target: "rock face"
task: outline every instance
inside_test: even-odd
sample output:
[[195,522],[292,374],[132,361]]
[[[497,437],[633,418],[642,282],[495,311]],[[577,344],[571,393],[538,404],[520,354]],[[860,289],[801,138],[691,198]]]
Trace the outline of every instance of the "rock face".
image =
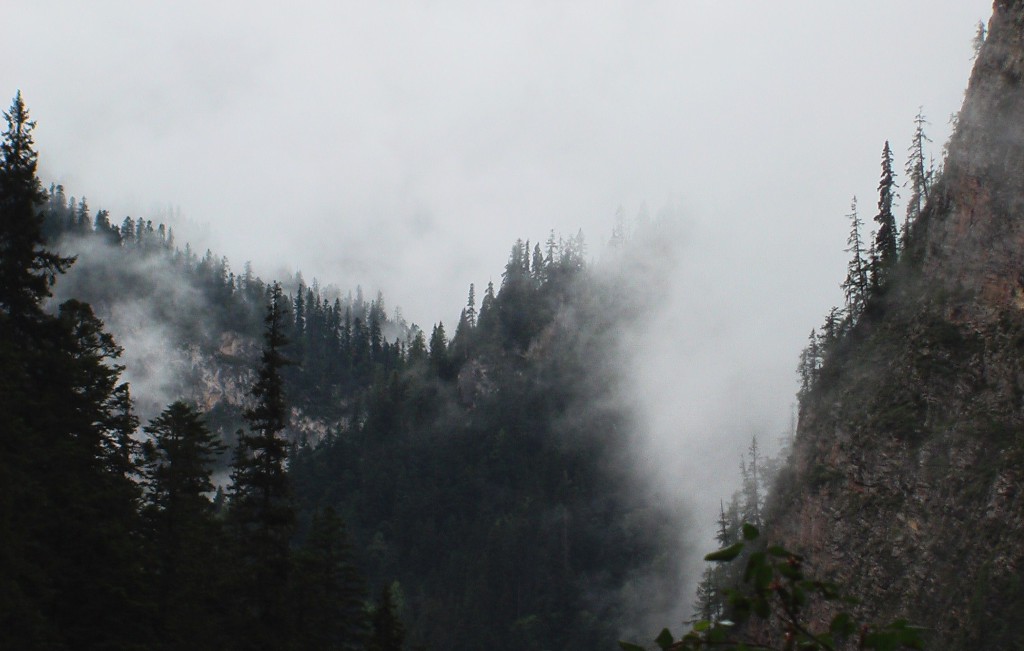
[[863,617],[890,620],[900,615],[927,628],[928,649],[1024,649],[1024,55],[1024,0],[996,1],[987,39],[975,66],[943,175],[914,231],[889,292],[828,355],[816,385],[802,402],[799,428],[788,468],[782,474],[771,504],[771,538],[806,554],[815,571],[837,580],[859,599]]
[[996,1],[987,39],[976,62],[946,162],[942,194],[932,207],[933,213],[916,236],[923,240],[925,273],[977,295],[979,307],[1000,310],[1013,301],[1018,309],[1023,306],[1024,268],[1024,154],[1024,3],[1007,0]]

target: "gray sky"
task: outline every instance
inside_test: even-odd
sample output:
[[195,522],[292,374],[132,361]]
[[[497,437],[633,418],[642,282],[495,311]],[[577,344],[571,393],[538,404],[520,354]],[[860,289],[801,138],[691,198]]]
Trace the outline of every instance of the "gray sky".
[[773,278],[772,288],[803,325],[834,300],[849,196],[857,192],[871,210],[880,146],[889,137],[902,155],[919,104],[924,106],[939,144],[966,82],[974,23],[989,16],[989,0],[719,2],[715,0],[664,2],[144,2],[8,0],[4,23],[12,25],[1,45],[0,90],[10,96],[20,87],[38,124],[43,175],[116,216],[159,217],[174,205],[191,228],[238,268],[249,258],[268,276],[281,266],[328,281],[377,289],[419,323],[456,319],[469,283],[498,278],[512,240],[583,229],[595,253],[608,236],[618,204],[632,216],[645,200],[653,213],[669,201],[724,240],[701,245],[723,254],[731,246],[757,250],[734,273]]
[[[670,205],[680,234],[667,258],[664,309],[626,335],[640,361],[631,369],[654,443],[648,456],[655,475],[690,475],[702,509],[716,508],[724,480],[734,480],[738,448],[752,433],[785,429],[795,389],[794,367],[808,333],[841,298],[849,197],[858,194],[865,222],[874,214],[881,144],[891,138],[901,170],[918,106],[925,107],[937,157],[968,78],[975,24],[990,15],[991,0],[738,1],[506,2],[146,2],[6,0],[0,54],[0,93],[21,89],[36,120],[44,182],[57,181],[119,221],[125,215],[165,219],[170,205],[181,213],[175,230],[229,257],[236,270],[249,258],[266,277],[284,268],[348,288],[382,289],[389,303],[423,326],[456,319],[470,282],[497,281],[514,238],[545,239],[550,228],[569,235],[582,228],[596,257],[610,233],[619,204],[632,217],[646,200],[653,215]],[[659,460],[704,458],[672,470]]]

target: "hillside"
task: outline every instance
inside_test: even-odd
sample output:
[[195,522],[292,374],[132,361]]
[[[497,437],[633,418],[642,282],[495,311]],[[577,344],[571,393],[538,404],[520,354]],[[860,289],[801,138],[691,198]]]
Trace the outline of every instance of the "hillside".
[[[138,627],[122,636],[96,622],[97,638],[145,644],[171,632],[160,648],[178,648],[186,639],[216,645],[235,639],[289,640],[299,648],[319,630],[347,630],[344,648],[360,648],[365,641],[346,606],[321,593],[318,605],[294,595],[307,589],[352,590],[344,581],[332,588],[304,584],[311,543],[334,544],[345,550],[338,571],[382,596],[374,607],[364,591],[357,601],[368,616],[390,603],[410,646],[448,649],[591,648],[609,644],[643,618],[675,610],[681,572],[679,519],[630,473],[631,408],[618,398],[621,325],[642,316],[653,298],[624,279],[637,250],[622,237],[601,268],[591,269],[581,235],[513,245],[498,287],[470,288],[466,306],[448,333],[440,321],[428,333],[387,310],[383,300],[292,277],[280,284],[259,279],[247,264],[237,275],[226,259],[176,242],[171,227],[128,216],[118,225],[57,185],[38,196],[40,241],[67,260],[38,319],[71,303],[93,306],[97,328],[110,328],[110,372],[124,375],[120,444],[108,443],[124,461],[113,473],[142,507],[119,522],[126,535],[145,538],[146,546],[127,546],[142,574],[112,577],[113,590],[125,589],[139,602]],[[257,552],[291,569],[274,579],[295,606],[266,601],[243,606],[275,614],[273,629],[236,631],[237,614],[187,611],[165,616],[164,561],[179,554],[152,528],[160,513],[169,513],[158,488],[175,467],[170,444],[158,437],[205,431],[212,430],[192,481],[195,537],[183,590],[194,605],[220,601],[238,607],[263,590],[238,574]],[[289,543],[285,550],[259,552],[260,527],[237,528],[246,482],[257,459],[280,458],[276,541]],[[65,619],[40,614],[40,633],[70,645]],[[266,388],[280,382],[272,420],[262,419]],[[47,600],[28,597],[18,607],[46,610]],[[124,588],[127,578],[146,582],[147,590]],[[53,518],[53,509],[42,509],[31,517]],[[269,352],[270,323],[279,342]],[[333,540],[317,527],[335,526]],[[642,237],[658,237],[656,223]],[[27,640],[16,630],[9,641]]]
[[941,178],[929,189],[927,205],[909,232],[898,262],[888,271],[885,286],[872,295],[854,326],[821,351],[821,363],[801,402],[799,425],[791,462],[778,483],[769,511],[773,539],[808,556],[815,570],[846,585],[862,602],[858,608],[871,620],[901,615],[925,627],[928,649],[1019,648],[1023,645],[1021,566],[1024,561],[1022,504],[1024,447],[1024,363],[1024,220],[1024,1],[997,0],[986,39],[980,51]]

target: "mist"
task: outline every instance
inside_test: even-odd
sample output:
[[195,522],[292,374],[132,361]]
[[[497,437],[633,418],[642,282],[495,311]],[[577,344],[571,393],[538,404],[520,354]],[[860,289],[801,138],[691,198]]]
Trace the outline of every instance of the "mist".
[[[919,107],[923,107],[937,160],[968,76],[975,23],[989,14],[989,0],[866,2],[843,8],[805,0],[771,4],[700,2],[523,3],[498,8],[455,2],[377,6],[302,2],[283,10],[272,3],[178,3],[171,7],[112,1],[84,7],[14,0],[7,19],[22,28],[0,45],[5,60],[20,62],[0,70],[0,84],[10,94],[20,87],[37,121],[43,181],[59,183],[113,214],[168,222],[181,242],[227,256],[236,270],[247,260],[267,280],[301,270],[307,279],[384,294],[414,324],[455,323],[470,283],[497,282],[510,245],[517,237],[541,242],[550,231],[586,234],[596,271],[630,285],[638,317],[617,323],[621,379],[611,399],[632,413],[630,471],[673,513],[681,513],[680,553],[685,565],[676,601],[688,610],[701,556],[713,546],[714,516],[738,485],[740,458],[753,435],[772,453],[791,424],[798,352],[830,307],[840,303],[849,197],[858,195],[866,223],[871,219],[882,141],[891,140],[900,167]],[[181,390],[190,362],[162,315],[135,303],[108,305],[107,323],[127,352],[125,374],[147,418]],[[620,208],[634,234],[623,253],[606,247]],[[188,287],[157,287],[174,298],[183,313],[202,313]],[[57,286],[62,295],[75,292],[71,281]]]

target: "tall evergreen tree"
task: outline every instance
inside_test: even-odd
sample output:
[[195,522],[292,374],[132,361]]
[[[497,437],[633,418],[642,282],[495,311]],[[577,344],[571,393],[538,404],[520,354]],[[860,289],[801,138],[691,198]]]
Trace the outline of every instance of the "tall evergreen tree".
[[54,317],[41,307],[58,275],[72,262],[43,248],[41,203],[45,196],[36,177],[37,155],[33,148],[32,123],[19,92],[5,118],[7,127],[0,140],[0,408],[3,424],[0,428],[0,557],[0,648],[92,649],[143,646],[147,639],[141,591],[140,556],[134,539],[139,529],[132,434],[136,426],[127,385],[120,382],[119,349],[86,303],[66,301]]
[[536,285],[542,284],[545,279],[546,271],[546,267],[540,245],[539,243],[534,246],[532,257],[532,277]]
[[147,539],[153,550],[154,564],[149,582],[154,593],[157,638],[165,648],[200,648],[214,644],[218,640],[223,622],[216,617],[223,596],[217,589],[223,559],[219,553],[222,546],[219,521],[215,519],[214,506],[208,495],[215,491],[210,475],[217,458],[225,450],[217,436],[212,433],[194,408],[179,401],[170,405],[144,428],[151,438],[143,447],[146,500],[143,512],[147,526]]
[[469,287],[466,310],[466,314],[470,328],[475,328],[477,324],[477,314],[475,292],[475,287],[472,282]]
[[450,365],[449,360],[447,336],[442,322],[439,322],[433,329],[429,342],[429,359],[431,366],[440,377],[447,377]]
[[371,615],[371,628],[370,637],[366,647],[367,651],[401,651],[404,647],[405,631],[397,613],[391,586],[385,586],[381,591]]
[[908,157],[905,169],[907,177],[905,184],[910,186],[910,196],[907,202],[905,218],[901,234],[901,243],[903,251],[908,247],[911,229],[921,214],[928,197],[933,175],[930,169],[925,165],[925,142],[932,142],[925,133],[924,128],[927,123],[922,110],[915,116],[915,131],[908,149]]
[[878,189],[879,194],[878,211],[874,219],[879,226],[875,238],[875,247],[878,257],[876,273],[880,287],[884,285],[888,272],[897,261],[899,250],[898,246],[896,221],[892,210],[895,197],[895,176],[893,170],[893,154],[888,141],[885,141],[881,161],[881,173]]
[[708,566],[704,570],[700,581],[697,586],[695,600],[693,606],[693,621],[699,621],[716,622],[720,619],[722,614],[721,609],[722,603],[719,586],[717,584],[715,568]]
[[46,250],[42,247],[42,233],[43,217],[41,208],[46,196],[36,175],[38,156],[33,147],[34,143],[32,132],[36,124],[30,117],[19,90],[9,110],[3,113],[6,124],[0,145],[0,253],[0,309],[15,317],[39,314],[41,300],[50,295],[50,289],[58,275],[66,270],[73,260]]
[[862,224],[857,211],[857,200],[855,195],[851,201],[851,211],[847,216],[850,221],[850,233],[847,241],[848,247],[846,251],[850,256],[847,275],[842,285],[844,291],[847,315],[851,323],[856,323],[862,313],[868,296],[869,284],[868,270],[869,266],[860,235]]
[[743,501],[743,521],[758,527],[763,526],[762,516],[766,494],[765,479],[763,475],[763,459],[756,436],[753,436],[749,447],[746,460],[741,461],[741,470]]
[[288,417],[281,371],[288,362],[283,353],[287,341],[284,329],[288,314],[280,284],[274,283],[269,290],[261,365],[251,393],[255,404],[244,412],[250,432],[241,432],[232,477],[233,482],[229,515],[235,540],[235,551],[242,591],[239,613],[241,620],[235,632],[249,648],[278,649],[286,645],[287,623],[285,599],[290,565],[289,546],[294,527],[295,517],[286,466],[289,445],[284,435]]
[[493,281],[489,281],[483,297],[477,321],[480,328],[484,331],[489,331],[493,329],[496,319],[496,309],[495,305],[496,299],[495,290]]
[[800,386],[798,395],[801,399],[809,393],[814,386],[817,379],[821,360],[818,338],[816,329],[812,329],[808,339],[808,345],[801,353],[798,368],[798,373],[800,381]]
[[368,624],[364,602],[366,598],[364,581],[354,564],[353,556],[342,519],[331,507],[314,514],[309,533],[303,546],[296,554],[291,593],[291,607],[294,614],[294,636],[292,641],[295,648],[331,651],[345,651],[361,649],[366,637]]
[[978,21],[976,28],[976,32],[972,42],[973,57],[976,58],[980,53],[981,49],[985,42],[987,37],[987,25],[982,21]]

